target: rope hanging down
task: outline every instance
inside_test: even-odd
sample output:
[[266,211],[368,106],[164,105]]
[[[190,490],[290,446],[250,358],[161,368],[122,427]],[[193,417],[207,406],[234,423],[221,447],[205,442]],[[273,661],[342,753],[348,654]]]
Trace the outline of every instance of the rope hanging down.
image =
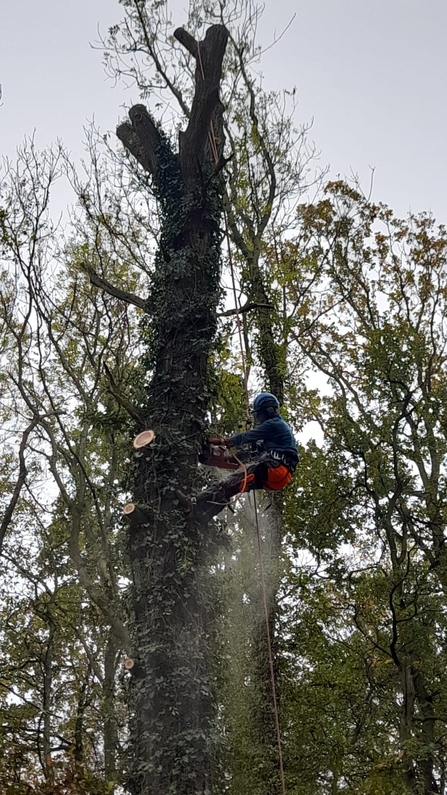
[[[271,634],[270,630],[267,597],[266,593],[264,569],[262,557],[262,542],[259,524],[256,495],[254,490],[253,499],[256,527],[259,567],[264,613],[269,664],[272,693],[272,701],[275,723],[275,727],[278,750],[278,755],[281,789],[281,795],[286,795],[281,736],[277,697]],[[240,316],[239,300],[237,296],[233,261],[231,248],[227,213],[224,208],[225,233],[232,284],[232,288],[236,312],[235,313],[239,340],[244,386],[247,408],[249,412],[248,376]],[[213,124],[211,120],[208,136],[213,156],[217,165],[219,158]],[[198,60],[203,80],[205,77],[199,43],[198,44]],[[244,491],[246,486],[247,472],[246,466],[240,461],[245,471]]]
[[253,490],[253,500],[256,526],[258,549],[260,575],[266,632],[267,644],[269,660],[269,665],[272,693],[272,699],[275,722],[275,727],[278,750],[278,757],[281,787],[281,795],[286,795],[285,781],[282,750],[281,735],[279,719],[279,714],[277,701],[276,682],[269,619],[264,570],[262,556],[262,546],[258,515],[256,496],[256,492]]

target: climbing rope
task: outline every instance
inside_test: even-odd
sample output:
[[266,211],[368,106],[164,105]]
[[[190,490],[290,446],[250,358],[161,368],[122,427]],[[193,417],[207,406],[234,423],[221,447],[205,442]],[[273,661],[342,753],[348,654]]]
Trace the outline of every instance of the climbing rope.
[[276,683],[272,645],[269,621],[269,617],[262,553],[262,546],[258,515],[256,496],[256,492],[253,490],[253,500],[256,528],[261,586],[266,630],[267,645],[272,694],[272,699],[275,722],[275,727],[278,750],[278,757],[281,788],[281,795],[286,795],[285,780],[282,749],[281,733],[279,719],[279,713],[277,700]]
[[[278,750],[278,755],[281,789],[281,795],[286,795],[281,736],[277,696],[272,643],[269,622],[269,617],[262,552],[262,543],[255,491],[253,491],[253,499],[256,527],[259,567],[266,631],[266,635],[272,694],[272,701],[275,723],[275,727]],[[227,212],[224,207],[225,236],[227,243],[228,259],[230,270],[235,308],[236,322],[238,333],[243,374],[244,389],[248,416],[250,405],[248,390],[248,372],[244,348],[239,302],[237,295],[233,260],[231,247]],[[212,120],[208,134],[211,149],[216,165],[219,161],[218,149]],[[248,473],[246,465],[234,455],[235,459],[239,462],[244,471],[244,478],[242,492],[244,494],[247,484]],[[201,56],[199,41],[198,44],[198,60],[203,80],[206,80]]]

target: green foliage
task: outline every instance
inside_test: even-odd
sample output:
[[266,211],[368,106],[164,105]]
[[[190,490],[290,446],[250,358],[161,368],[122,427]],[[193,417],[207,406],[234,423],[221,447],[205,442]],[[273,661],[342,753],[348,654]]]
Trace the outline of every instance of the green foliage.
[[229,337],[222,332],[218,349],[212,358],[210,364],[211,376],[210,435],[223,436],[233,434],[236,428],[241,427],[245,428],[247,417],[247,408],[246,393],[244,385],[243,374],[238,371],[238,361],[231,350]]
[[[31,145],[3,180],[0,216],[2,266],[0,355],[4,357],[1,414],[5,437],[0,473],[0,502],[5,510],[20,476],[18,450],[24,430],[32,425],[24,456],[24,482],[3,547],[0,616],[2,656],[0,675],[0,790],[6,794],[63,793],[103,795],[125,780],[127,762],[136,791],[150,782],[162,793],[199,792],[264,795],[277,789],[277,759],[260,652],[265,637],[253,516],[239,503],[225,525],[206,531],[189,523],[175,493],[200,488],[196,455],[205,432],[230,433],[245,419],[245,389],[231,324],[226,321],[217,336],[222,199],[225,192],[238,289],[256,307],[242,314],[242,328],[252,383],[267,384],[284,399],[287,415],[298,431],[317,421],[317,439],[300,445],[301,463],[283,503],[284,555],[278,556],[278,533],[269,508],[260,512],[267,586],[273,620],[287,791],[292,795],[426,793],[445,786],[447,692],[445,671],[447,560],[445,555],[447,422],[445,319],[447,312],[447,235],[428,214],[397,220],[386,206],[369,202],[356,187],[335,181],[317,203],[295,209],[308,165],[297,157],[305,132],[295,134],[290,115],[280,113],[281,96],[260,92],[248,64],[259,56],[250,38],[255,19],[246,19],[240,32],[233,31],[223,79],[231,154],[224,184],[206,159],[194,190],[186,194],[171,136],[160,131],[159,174],[148,191],[148,178],[109,151],[93,153],[92,169],[82,186],[61,154],[40,156]],[[117,56],[124,57],[122,30],[132,37],[131,54],[146,47],[148,59],[165,25],[166,4],[125,1],[128,27],[109,31]],[[79,194],[80,208],[69,243],[58,238],[48,214],[48,194],[63,164]],[[147,297],[143,318],[112,296],[91,289],[85,263],[105,280]],[[196,32],[222,12],[221,5],[192,3],[190,17]],[[151,448],[131,454],[130,436],[144,427],[154,427],[158,436]],[[185,113],[191,98],[191,62],[185,54],[177,82]],[[133,488],[138,518],[124,528],[120,508]],[[132,686],[118,668],[121,650],[135,658]],[[146,68],[134,67],[142,95],[149,90]],[[128,545],[131,551],[133,599],[129,597]],[[154,77],[164,87],[171,63]],[[133,715],[132,740],[128,737],[129,714]]]
[[[444,522],[446,436],[439,393],[445,394],[445,376],[443,331],[446,291],[446,233],[427,216],[412,217],[406,222],[394,219],[387,207],[372,205],[351,187],[337,183],[328,186],[328,197],[314,207],[302,207],[300,236],[305,248],[295,255],[300,264],[311,263],[309,279],[320,296],[318,304],[307,301],[304,288],[295,293],[295,271],[286,277],[297,325],[290,333],[314,367],[329,379],[328,395],[314,408],[325,438],[321,449],[310,443],[297,476],[299,512],[290,511],[291,542],[295,550],[312,549],[323,584],[317,590],[318,606],[302,576],[297,576],[296,605],[312,641],[299,633],[299,671],[290,681],[303,683],[293,710],[302,709],[321,674],[331,683],[325,712],[312,701],[317,719],[306,718],[314,743],[323,727],[318,767],[309,769],[308,789],[297,786],[296,792],[329,791],[347,784],[352,792],[426,792],[442,773],[445,755],[443,728],[438,722],[445,696],[439,640],[442,636],[444,591],[443,542],[439,543],[439,528]],[[335,758],[322,764],[326,719],[332,713],[334,737],[325,745],[336,749]],[[332,656],[329,678],[324,668],[323,646],[343,655],[341,667]],[[354,710],[347,714],[337,699],[346,679],[345,703]]]

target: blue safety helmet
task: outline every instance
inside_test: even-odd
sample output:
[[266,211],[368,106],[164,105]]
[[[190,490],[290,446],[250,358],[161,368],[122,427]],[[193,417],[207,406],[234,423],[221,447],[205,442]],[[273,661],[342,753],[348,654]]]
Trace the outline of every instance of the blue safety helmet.
[[279,409],[279,403],[276,397],[272,394],[268,392],[263,392],[256,397],[253,404],[252,413],[256,414],[260,412],[265,412],[270,408]]

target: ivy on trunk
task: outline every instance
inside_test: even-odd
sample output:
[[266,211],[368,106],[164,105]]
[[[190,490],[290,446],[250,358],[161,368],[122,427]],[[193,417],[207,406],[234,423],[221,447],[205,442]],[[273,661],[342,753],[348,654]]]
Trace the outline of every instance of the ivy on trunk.
[[133,767],[130,784],[131,792],[182,795],[209,793],[216,748],[213,648],[212,637],[213,602],[208,533],[190,521],[175,497],[178,488],[189,493],[195,488],[197,456],[205,430],[209,388],[209,356],[213,349],[216,330],[216,307],[219,299],[222,192],[219,161],[223,148],[222,120],[223,110],[218,93],[228,33],[224,26],[214,24],[200,43],[181,28],[174,34],[196,60],[195,91],[186,131],[180,132],[178,154],[142,104],[129,111],[130,121],[120,125],[116,133],[126,148],[150,174],[161,213],[160,243],[142,325],[147,402],[142,409],[142,422],[135,430],[155,429],[156,442],[133,455],[134,502],[137,508],[131,515],[129,536],[135,628],[134,726],[132,740]]

